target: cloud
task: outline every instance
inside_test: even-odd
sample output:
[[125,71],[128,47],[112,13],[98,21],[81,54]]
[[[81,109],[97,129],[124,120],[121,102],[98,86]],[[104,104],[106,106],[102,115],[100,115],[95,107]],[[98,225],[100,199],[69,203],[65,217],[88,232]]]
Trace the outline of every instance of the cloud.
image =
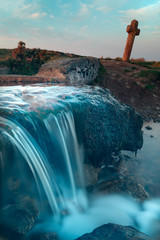
[[107,6],[101,6],[95,9],[103,13],[107,13],[111,11],[113,9],[111,7]]
[[149,6],[142,7],[138,9],[133,9],[118,11],[121,15],[120,19],[125,22],[135,18],[142,22],[149,21],[153,21],[153,17],[154,19],[158,17],[159,17],[160,11],[160,1],[156,2],[158,3],[147,5]]
[[160,30],[160,26],[156,26],[154,27],[156,30]]
[[34,19],[38,19],[43,17],[47,15],[44,11],[43,13],[38,12],[34,12],[36,13],[31,13],[33,14],[29,15],[29,18]]
[[78,12],[75,17],[72,18],[73,23],[74,22],[78,22],[86,20],[90,15],[90,5],[84,4],[81,3],[79,8]]
[[48,26],[48,29],[52,31],[54,30],[54,27],[50,26]]
[[155,34],[159,34],[160,36],[160,31],[154,31],[151,33]]
[[87,4],[81,4],[81,7],[79,11],[78,16],[85,16],[89,14],[90,12],[88,8]]
[[[3,1],[1,5],[1,10],[2,8],[5,13],[6,18],[7,16],[7,19],[37,19],[45,16],[47,14],[44,12],[42,12],[39,0],[14,0],[14,5],[12,0],[5,0],[7,1]],[[3,13],[2,11],[2,13],[1,16]]]
[[86,25],[82,27],[79,31],[79,35],[81,35],[87,37],[88,35],[87,36],[88,25]]

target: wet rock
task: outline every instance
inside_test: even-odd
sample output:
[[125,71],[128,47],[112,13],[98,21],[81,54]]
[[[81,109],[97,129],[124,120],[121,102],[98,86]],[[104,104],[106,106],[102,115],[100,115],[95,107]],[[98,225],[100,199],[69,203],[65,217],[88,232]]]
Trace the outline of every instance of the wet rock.
[[28,240],[59,240],[59,239],[56,233],[33,233],[35,234],[31,234],[27,239]]
[[149,126],[144,127],[148,130],[152,130],[152,128],[153,127]]
[[113,193],[117,194],[123,194],[128,195],[134,198],[136,201],[141,202],[142,202],[149,199],[149,197],[145,190],[144,189],[140,184],[136,183],[134,179],[127,177],[129,178],[124,178],[110,181],[99,183],[101,184],[98,184],[92,188],[92,193],[97,194],[97,193],[104,194],[109,194]]
[[124,155],[119,152],[120,153],[114,153],[114,151],[111,155],[111,159],[110,164],[107,165],[102,168],[101,169],[98,174],[98,183],[109,181],[111,181],[121,179],[129,175],[128,166],[127,168],[126,162],[130,160],[131,161],[133,161],[133,159],[132,159],[126,155]]
[[33,216],[28,213],[24,208],[17,204],[13,204],[15,205],[9,205],[3,208],[0,212],[1,217],[0,221],[0,225],[2,229],[10,229],[8,230],[17,234],[21,234],[23,235],[27,233],[34,225],[35,220]]
[[5,226],[0,224],[0,240],[22,240],[24,235],[16,232],[8,227],[9,226]]
[[111,160],[113,152],[117,153],[121,150],[126,150],[135,152],[142,147],[143,142],[142,133],[141,129],[143,124],[142,118],[131,108],[125,105],[119,103],[115,98],[111,96],[109,92],[100,88],[94,88],[93,90],[89,90],[89,94],[84,98],[80,95],[82,109],[79,113],[76,105],[74,109],[74,114],[77,132],[81,131],[81,136],[83,133],[83,141],[85,149],[86,156],[90,163],[96,167],[101,166],[105,164],[109,164]]
[[115,168],[111,165],[108,167],[106,167],[102,168],[98,175],[98,183],[101,183],[107,181],[111,181],[115,180],[119,178],[119,175]]
[[94,167],[90,164],[84,164],[83,171],[84,169],[84,180],[85,186],[88,186],[96,184],[98,179],[98,173],[100,170],[100,168],[96,168]]
[[134,240],[151,240],[151,238],[143,233],[140,232],[134,228],[130,226],[123,226],[109,223],[101,226],[95,229],[93,232],[85,234],[77,239],[78,240]]
[[55,60],[49,62],[42,65],[37,75],[38,76],[48,77],[52,77],[53,81],[66,83],[71,84],[76,84],[81,85],[85,84],[92,83],[94,80],[98,75],[99,63],[98,59],[94,58],[65,58],[61,59]]

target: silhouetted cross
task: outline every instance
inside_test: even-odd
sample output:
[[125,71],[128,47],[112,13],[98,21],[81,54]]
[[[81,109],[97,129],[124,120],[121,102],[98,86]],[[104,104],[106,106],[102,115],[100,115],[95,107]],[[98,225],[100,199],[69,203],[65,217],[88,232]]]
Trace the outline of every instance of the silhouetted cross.
[[136,20],[132,20],[131,25],[128,25],[126,31],[128,34],[128,36],[125,49],[123,57],[123,61],[129,61],[133,45],[134,41],[136,35],[137,37],[140,33],[140,29],[138,29],[138,21]]

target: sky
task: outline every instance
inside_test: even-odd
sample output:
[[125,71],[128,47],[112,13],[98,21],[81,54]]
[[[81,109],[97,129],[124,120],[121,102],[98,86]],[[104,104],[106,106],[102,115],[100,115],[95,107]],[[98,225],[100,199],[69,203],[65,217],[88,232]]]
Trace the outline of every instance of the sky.
[[140,58],[144,57],[147,60],[153,60],[160,61],[160,0],[75,0],[0,0],[0,48],[15,48],[20,40],[26,42],[26,47],[47,49],[78,54],[86,56],[105,57],[109,57],[113,58],[118,57],[122,57],[127,37],[126,28],[133,19],[138,19],[140,31],[141,29],[140,35],[136,37],[131,57],[136,58]]

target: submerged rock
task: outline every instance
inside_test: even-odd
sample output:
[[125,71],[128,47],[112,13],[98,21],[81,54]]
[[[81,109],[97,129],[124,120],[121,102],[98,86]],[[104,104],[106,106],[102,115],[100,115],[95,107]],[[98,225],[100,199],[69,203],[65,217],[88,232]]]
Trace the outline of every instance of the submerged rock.
[[61,82],[69,84],[76,84],[81,85],[90,83],[94,81],[94,80],[98,75],[99,63],[98,59],[94,58],[64,58],[62,59],[54,60],[49,62],[42,65],[37,75],[38,76],[48,77],[52,77],[53,78],[53,82]]
[[128,195],[134,198],[136,201],[141,202],[142,202],[149,199],[149,197],[148,195],[142,186],[134,181],[132,178],[125,178],[121,179],[113,180],[101,183],[94,186],[92,192],[95,194],[99,193],[102,194],[113,194],[111,193],[119,194]]
[[83,168],[84,174],[84,180],[85,186],[88,186],[96,184],[98,179],[98,172],[101,170],[98,168],[93,167],[91,164],[84,164]]
[[143,233],[140,232],[133,227],[129,226],[123,226],[109,223],[101,226],[95,229],[93,232],[85,234],[77,239],[78,240],[134,240],[151,240],[151,238]]
[[12,234],[10,237],[10,233],[14,232],[13,236],[20,235],[25,235],[34,225],[35,218],[27,212],[24,208],[17,204],[13,204],[15,205],[9,205],[2,209],[0,212],[1,217],[0,222],[0,227],[3,231],[5,228],[9,235],[8,238],[11,239],[12,239]]
[[31,234],[28,238],[27,236],[26,240],[60,240],[58,237],[56,233],[42,233],[44,232],[40,233],[36,232],[38,233]]

